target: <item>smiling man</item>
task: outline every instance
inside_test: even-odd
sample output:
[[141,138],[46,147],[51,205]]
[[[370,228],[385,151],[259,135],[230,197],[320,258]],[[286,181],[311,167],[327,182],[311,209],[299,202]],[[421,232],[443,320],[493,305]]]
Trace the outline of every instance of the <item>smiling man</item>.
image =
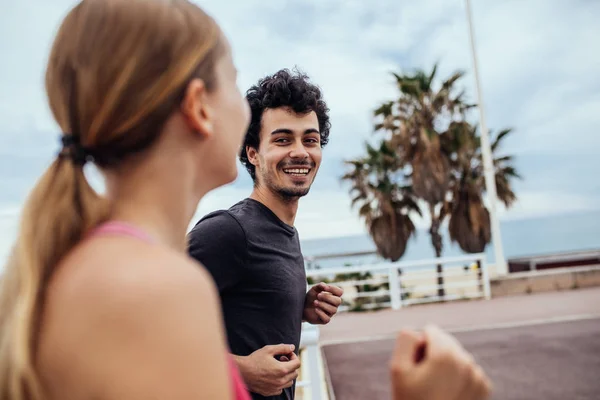
[[327,324],[341,303],[342,289],[321,283],[306,291],[307,285],[299,238],[294,223],[300,198],[307,195],[321,164],[322,149],[328,142],[330,124],[327,106],[318,87],[310,83],[306,75],[282,70],[265,78],[249,89],[246,96],[253,116],[239,157],[254,181],[254,188],[250,196],[226,210],[214,212],[202,218],[189,234],[189,253],[210,271],[219,289],[230,349],[254,399],[293,399],[296,379],[300,365],[298,354],[302,320],[314,324]]

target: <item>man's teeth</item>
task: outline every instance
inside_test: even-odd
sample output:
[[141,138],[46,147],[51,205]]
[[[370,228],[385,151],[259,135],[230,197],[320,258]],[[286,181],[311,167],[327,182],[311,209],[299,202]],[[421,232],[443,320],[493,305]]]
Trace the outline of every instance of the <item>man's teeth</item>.
[[309,169],[299,168],[301,169],[285,169],[284,172],[288,174],[295,175],[305,175],[309,173]]

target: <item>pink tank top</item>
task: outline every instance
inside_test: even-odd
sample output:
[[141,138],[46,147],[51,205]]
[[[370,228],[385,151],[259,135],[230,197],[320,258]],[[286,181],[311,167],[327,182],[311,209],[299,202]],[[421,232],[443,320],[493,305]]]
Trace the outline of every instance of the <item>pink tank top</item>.
[[[127,223],[116,221],[109,221],[95,228],[90,234],[90,236],[103,235],[124,235],[136,238],[149,243],[155,243],[155,241],[152,237],[136,227]],[[249,393],[242,379],[236,364],[231,356],[227,353],[227,358],[229,369],[230,377],[232,381],[233,391],[236,400],[251,400]]]

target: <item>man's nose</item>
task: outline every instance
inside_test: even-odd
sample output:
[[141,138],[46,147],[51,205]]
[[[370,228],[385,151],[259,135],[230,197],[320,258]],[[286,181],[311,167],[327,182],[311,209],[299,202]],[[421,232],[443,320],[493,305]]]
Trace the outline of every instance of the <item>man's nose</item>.
[[290,157],[292,158],[299,159],[305,159],[309,157],[309,155],[302,141],[296,141],[291,149],[290,153]]

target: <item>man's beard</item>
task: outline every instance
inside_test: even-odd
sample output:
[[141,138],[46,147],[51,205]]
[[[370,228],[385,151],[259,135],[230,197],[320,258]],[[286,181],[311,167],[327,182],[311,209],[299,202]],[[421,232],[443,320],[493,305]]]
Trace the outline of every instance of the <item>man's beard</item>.
[[[265,186],[274,193],[280,196],[283,201],[293,201],[300,197],[306,196],[309,193],[312,182],[307,186],[299,185],[296,187],[283,187],[278,185],[273,182],[272,175],[266,174],[267,175],[264,180]],[[278,170],[283,173],[283,168],[300,167],[307,167],[311,169],[315,169],[315,164],[310,162],[302,162],[298,163],[293,163],[293,165],[282,163],[278,166]]]
[[310,189],[310,185],[309,187],[293,188],[276,188],[276,193],[280,195],[283,200],[287,200],[288,201],[293,200],[296,198],[302,197],[308,194]]
[[287,201],[292,201],[300,197],[302,197],[308,194],[310,189],[310,185],[306,187],[302,186],[296,187],[283,187],[278,185],[274,183],[270,176],[269,176],[264,179],[264,183],[265,187],[269,189],[273,193],[277,194],[282,200]]

